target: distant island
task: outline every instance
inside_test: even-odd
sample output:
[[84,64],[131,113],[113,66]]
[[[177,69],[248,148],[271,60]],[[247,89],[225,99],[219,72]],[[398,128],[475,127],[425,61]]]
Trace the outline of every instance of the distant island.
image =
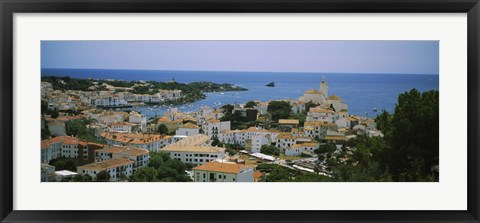
[[[223,84],[202,81],[198,82],[184,83],[177,82],[173,79],[167,82],[149,81],[130,81],[107,79],[81,79],[68,77],[48,76],[41,77],[42,82],[50,83],[53,90],[70,91],[100,92],[105,91],[110,93],[103,95],[97,95],[99,96],[96,103],[98,107],[120,107],[131,104],[174,104],[174,105],[194,102],[198,100],[206,98],[205,92],[247,91],[248,89],[228,83],[221,83]],[[113,103],[98,100],[103,98],[114,97],[119,94],[124,94],[125,101],[121,101]]]

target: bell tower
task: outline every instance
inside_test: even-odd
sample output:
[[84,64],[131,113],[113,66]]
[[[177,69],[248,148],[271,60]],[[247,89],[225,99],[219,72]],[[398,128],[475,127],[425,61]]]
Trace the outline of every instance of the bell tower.
[[328,97],[328,84],[327,84],[325,76],[322,77],[322,82],[320,84],[320,93],[322,94],[326,97]]

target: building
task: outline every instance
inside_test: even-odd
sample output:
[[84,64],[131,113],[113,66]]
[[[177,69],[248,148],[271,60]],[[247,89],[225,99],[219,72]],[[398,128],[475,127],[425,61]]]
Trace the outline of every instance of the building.
[[112,123],[110,124],[111,130],[112,132],[127,133],[132,133],[132,130],[134,125],[130,123],[124,122],[120,122],[122,123]]
[[41,162],[46,164],[50,162],[50,160],[60,157],[74,158],[82,160],[89,160],[90,158],[89,153],[90,155],[89,149],[88,142],[82,140],[78,138],[67,136],[58,136],[53,138],[44,140],[41,141]]
[[318,139],[325,139],[326,134],[327,136],[327,131],[331,130],[335,131],[338,129],[337,125],[333,123],[324,122],[320,122],[316,121],[318,122],[305,122],[304,125],[304,135],[309,137],[312,138],[318,137]]
[[219,134],[219,141],[230,144],[240,145],[244,145],[246,149],[252,152],[259,152],[263,145],[269,145],[275,142],[277,137],[280,132],[273,130],[267,130],[256,127],[251,127],[245,130],[234,130],[224,131]]
[[145,115],[137,113],[131,113],[128,119],[129,123],[138,124],[141,131],[145,131],[147,126],[147,117]]
[[194,182],[254,182],[254,169],[241,164],[229,163],[214,162],[210,162],[193,168]]
[[321,121],[322,122],[334,123],[340,118],[338,114],[332,110],[324,108],[320,107],[322,106],[318,106],[316,107],[312,107],[307,114],[306,121],[309,122]]
[[203,133],[207,135],[212,138],[216,137],[217,138],[218,138],[218,134],[224,131],[229,130],[231,129],[231,125],[230,121],[221,121],[217,119],[210,119],[206,121],[202,126]]
[[62,154],[62,148],[64,137],[59,136],[61,137],[55,137],[50,139],[42,140],[41,143],[41,162],[45,164],[48,164],[50,160],[60,157]]
[[178,160],[184,163],[191,163],[196,166],[213,161],[219,159],[223,159],[225,156],[225,148],[219,147],[208,146],[190,145],[171,145],[159,150],[162,152],[169,153],[171,158]]
[[102,171],[106,171],[110,176],[110,181],[115,181],[124,180],[133,174],[133,167],[135,162],[126,158],[120,157],[119,158],[115,158],[98,162],[92,163],[85,165],[77,167],[77,173],[82,174],[87,174],[91,176],[94,180],[97,178],[97,174]]
[[42,163],[41,166],[41,182],[47,182],[52,181],[55,176],[55,167],[44,163]]
[[171,146],[193,145],[196,146],[210,146],[212,142],[210,138],[206,135],[202,134],[199,134],[195,135],[189,136],[180,140],[176,142],[171,144]]
[[297,144],[293,145],[289,148],[284,149],[284,151],[285,155],[290,156],[299,156],[304,152],[306,151],[312,153],[319,148],[319,143],[311,142],[307,143]]
[[100,135],[106,141],[108,145],[114,145],[127,146],[141,148],[149,150],[154,152],[158,151],[162,148],[174,142],[171,136],[164,135],[150,134],[134,133],[130,134],[124,133],[117,133],[101,132]]
[[200,128],[199,126],[189,123],[187,123],[179,127],[176,131],[176,135],[192,136],[195,135],[199,134]]
[[135,173],[140,167],[147,166],[149,161],[149,151],[145,149],[132,147],[112,146],[107,148],[101,149],[95,151],[95,162],[100,162],[111,159],[120,158],[126,158],[134,162],[133,169]]

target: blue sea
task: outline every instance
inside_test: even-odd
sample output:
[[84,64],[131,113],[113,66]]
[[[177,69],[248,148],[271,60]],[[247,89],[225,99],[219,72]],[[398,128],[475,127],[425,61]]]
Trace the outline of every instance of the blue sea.
[[[217,83],[228,83],[237,85],[248,89],[248,91],[207,93],[207,98],[190,104],[175,106],[182,111],[195,111],[201,106],[205,105],[213,107],[219,107],[226,104],[235,103],[243,103],[253,100],[265,101],[288,98],[297,99],[308,89],[317,89],[324,75],[329,86],[328,93],[339,95],[349,107],[350,114],[374,117],[382,110],[393,112],[399,94],[414,88],[420,91],[439,90],[439,75],[409,74],[379,74],[357,73],[300,73],[286,72],[282,73],[272,72],[236,72],[202,71],[176,71],[154,70],[118,70],[96,69],[42,69],[42,76],[68,76],[74,78],[113,79],[122,80],[169,81],[173,79],[178,82],[186,83],[200,81],[205,81]],[[142,106],[133,108],[150,117],[161,115],[167,110],[169,106]],[[276,87],[265,87],[268,82],[274,82]],[[376,113],[373,108],[379,109]]]

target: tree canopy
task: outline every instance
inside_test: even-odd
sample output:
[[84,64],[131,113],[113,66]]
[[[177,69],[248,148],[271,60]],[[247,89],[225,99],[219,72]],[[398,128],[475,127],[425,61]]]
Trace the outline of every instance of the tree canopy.
[[277,119],[287,119],[291,113],[291,107],[290,103],[283,101],[271,101],[268,105],[267,110],[272,116],[272,120],[277,121],[279,120]]
[[139,170],[129,177],[129,181],[134,182],[187,182],[192,181],[190,177],[186,174],[185,170],[187,169],[186,165],[181,162],[181,161],[170,158],[169,154],[165,153],[160,153],[154,152],[150,154],[150,160],[148,166],[139,168]]

